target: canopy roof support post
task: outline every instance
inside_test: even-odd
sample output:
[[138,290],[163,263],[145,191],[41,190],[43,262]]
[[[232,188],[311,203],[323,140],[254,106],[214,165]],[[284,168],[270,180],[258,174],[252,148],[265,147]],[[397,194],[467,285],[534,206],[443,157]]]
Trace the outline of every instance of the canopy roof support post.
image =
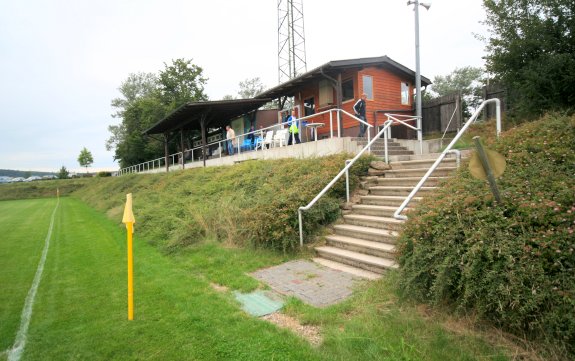
[[185,149],[184,140],[183,129],[180,129],[180,134],[181,152],[181,157],[182,169],[185,169],[185,155],[184,151]]
[[166,172],[167,174],[169,171],[169,162],[168,145],[169,135],[168,133],[164,133],[164,149]]
[[203,166],[206,167],[206,141],[207,143],[206,134],[206,126],[205,122],[206,118],[206,114],[205,113],[201,115],[200,124],[201,128],[202,146],[202,150]]

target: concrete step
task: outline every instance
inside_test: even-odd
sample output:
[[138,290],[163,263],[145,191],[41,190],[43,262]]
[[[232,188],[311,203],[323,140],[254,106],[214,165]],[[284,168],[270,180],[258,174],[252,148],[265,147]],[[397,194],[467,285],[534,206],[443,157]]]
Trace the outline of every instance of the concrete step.
[[333,261],[359,268],[375,273],[382,274],[387,270],[392,269],[396,269],[399,267],[395,262],[388,259],[367,255],[356,252],[350,251],[328,246],[314,248],[320,257]]
[[397,210],[398,206],[390,206],[374,205],[360,204],[356,204],[352,206],[352,213],[349,215],[360,215],[376,217],[395,219],[393,216],[394,212]]
[[350,237],[334,235],[325,236],[328,247],[329,246],[378,257],[394,260],[395,254],[395,246],[391,244],[371,241]]
[[[370,195],[365,196],[361,196],[360,199],[362,205],[376,205],[383,206],[398,207],[402,204],[406,197],[404,196],[386,196]],[[410,203],[413,204],[420,201],[423,197],[414,197]]]
[[[418,159],[403,161],[393,161],[389,164],[391,164],[393,170],[402,169],[424,168],[429,169],[433,165],[437,158],[438,157],[430,159]],[[444,158],[440,165],[442,167],[456,167],[456,158]]]
[[[397,169],[393,168],[390,170],[385,171],[385,178],[394,178],[417,177],[422,178],[426,174],[429,169],[429,167],[425,168],[415,168]],[[436,177],[446,177],[452,174],[456,169],[456,167],[439,167],[433,171],[432,175]]]
[[394,231],[361,226],[346,224],[339,224],[334,226],[335,233],[338,235],[367,240],[378,242],[386,243],[395,244],[398,237],[398,232]]
[[[408,196],[414,187],[386,186],[370,186],[369,189],[371,195],[390,196],[404,196],[404,197]],[[436,187],[429,187],[425,186],[421,187],[417,194],[420,196],[422,196],[436,189]]]
[[[376,144],[372,144],[371,149],[374,150],[385,150],[385,146],[384,144],[374,143]],[[399,145],[390,145],[388,142],[388,150],[393,149],[408,150],[407,148]]]
[[[372,215],[363,214],[360,212],[344,215],[343,217],[347,225],[348,224],[374,228],[385,229],[389,230],[400,231],[404,222],[405,221],[400,220],[390,217],[386,216]],[[370,206],[373,207],[378,207],[376,206]]]
[[[377,185],[386,186],[414,186],[418,184],[422,177],[411,177],[395,178],[377,177]],[[430,186],[436,186],[443,181],[447,179],[447,177],[429,177],[423,185]]]
[[[356,142],[359,145],[365,146],[368,142],[367,143],[367,138],[352,138],[352,140]],[[404,147],[399,142],[391,140],[388,140],[388,146],[399,146]],[[384,139],[377,139],[373,144],[374,145],[379,146],[383,146],[386,144],[385,143]]]
[[[394,156],[390,156],[390,162],[396,162],[400,161],[403,162],[417,160],[426,160],[431,162],[431,164],[439,157],[440,153],[436,153],[416,154],[419,152],[415,152],[417,153],[409,156],[404,155]],[[444,159],[444,161],[448,159],[456,159],[454,154],[448,154]],[[470,155],[466,152],[462,152],[462,157],[466,157]]]
[[[388,156],[399,155],[412,155],[414,152],[406,149],[404,150],[399,149],[395,150],[396,149],[392,150],[388,150]],[[371,154],[380,157],[384,157],[385,155],[385,151],[383,150],[375,150],[371,149]]]
[[322,258],[317,257],[312,259],[314,262],[326,267],[339,271],[344,272],[363,278],[371,280],[376,280],[381,278],[381,274],[372,272],[359,268],[351,266],[341,263]]

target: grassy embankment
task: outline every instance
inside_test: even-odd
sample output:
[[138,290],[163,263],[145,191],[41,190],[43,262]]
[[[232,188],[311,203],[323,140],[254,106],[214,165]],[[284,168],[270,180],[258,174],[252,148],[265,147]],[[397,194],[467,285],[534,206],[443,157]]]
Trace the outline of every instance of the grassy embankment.
[[[218,234],[218,228],[203,227],[205,234],[184,246],[171,237],[176,233],[167,232],[168,240],[162,240],[146,222],[152,222],[161,228],[169,208],[179,209],[178,217],[194,219],[188,212],[205,210],[209,217],[216,217],[228,203],[232,194],[255,208],[254,213],[244,210],[245,214],[270,216],[261,197],[269,193],[284,203],[300,201],[292,192],[299,194],[304,187],[295,181],[302,177],[289,162],[263,162],[219,169],[197,170],[166,175],[138,176],[109,179],[92,179],[77,195],[112,217],[113,221],[106,220],[103,215],[72,199],[65,201],[58,219],[53,246],[49,255],[45,277],[38,295],[25,359],[61,359],[63,354],[76,359],[272,359],[365,360],[369,359],[444,360],[506,359],[502,348],[490,346],[481,336],[469,331],[454,333],[451,319],[423,317],[416,307],[398,302],[393,289],[393,277],[364,286],[351,300],[325,309],[316,309],[290,298],[284,312],[307,324],[320,326],[324,341],[319,347],[312,347],[294,334],[243,314],[231,295],[231,289],[249,290],[262,286],[244,273],[284,261],[290,257],[282,253],[235,246],[257,242],[226,237],[229,233]],[[136,320],[133,325],[125,321],[125,230],[118,226],[125,195],[129,191],[134,193],[136,218]],[[251,184],[242,182],[241,174],[265,181],[256,184],[254,192],[237,191]],[[4,219],[17,202],[1,202],[0,228],[5,229]],[[14,243],[26,242],[27,224],[14,230],[20,236]],[[230,291],[223,293],[213,292],[210,282],[229,287]],[[285,192],[258,193],[280,185],[284,185]],[[319,174],[321,159],[308,165]],[[333,162],[334,169],[340,167],[341,159],[329,159],[322,162]],[[11,250],[0,259],[3,264],[11,255]],[[223,214],[233,220],[232,212]]]

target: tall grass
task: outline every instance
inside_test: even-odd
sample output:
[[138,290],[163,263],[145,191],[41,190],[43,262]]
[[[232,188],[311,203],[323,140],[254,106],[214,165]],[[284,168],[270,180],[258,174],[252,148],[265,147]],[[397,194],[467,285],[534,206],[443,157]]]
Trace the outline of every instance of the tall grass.
[[[289,159],[269,161],[251,161],[233,166],[193,169],[166,174],[144,175],[130,175],[114,178],[96,178],[87,186],[76,191],[74,195],[119,220],[126,192],[133,193],[136,224],[144,236],[165,250],[172,252],[206,238],[217,239],[227,244],[255,246],[262,246],[281,250],[285,252],[296,249],[299,242],[298,234],[297,209],[307,203],[343,168],[346,154],[314,159]],[[345,188],[343,179],[318,204],[312,211],[306,214],[304,228],[308,236],[316,231],[318,225],[330,223],[339,216],[339,204]],[[351,188],[357,184],[359,175],[365,173],[371,158],[365,156],[351,171]]]

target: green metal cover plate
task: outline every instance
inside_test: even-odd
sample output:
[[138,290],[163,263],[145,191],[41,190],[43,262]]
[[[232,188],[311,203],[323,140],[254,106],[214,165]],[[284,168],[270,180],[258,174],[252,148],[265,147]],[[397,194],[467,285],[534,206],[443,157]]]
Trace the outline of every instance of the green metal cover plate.
[[242,309],[249,314],[258,317],[260,317],[277,311],[283,307],[283,302],[277,297],[270,298],[266,292],[262,291],[256,291],[251,293],[245,294],[236,291],[234,294],[235,298],[242,304]]

